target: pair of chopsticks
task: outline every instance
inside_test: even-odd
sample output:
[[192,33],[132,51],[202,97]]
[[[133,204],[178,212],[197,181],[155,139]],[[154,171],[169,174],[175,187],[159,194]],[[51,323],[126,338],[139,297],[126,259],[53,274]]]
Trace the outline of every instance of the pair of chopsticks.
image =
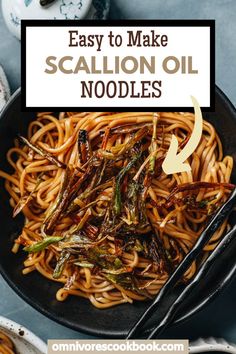
[[[152,316],[161,304],[164,297],[173,289],[176,284],[182,277],[192,263],[202,251],[205,245],[208,243],[215,232],[229,215],[233,209],[236,203],[236,189],[234,189],[227,201],[223,204],[212,218],[207,226],[191,250],[174,271],[149,307],[131,329],[126,338],[127,339],[135,338],[140,332],[143,326]],[[199,283],[203,275],[208,272],[210,268],[214,265],[215,260],[222,254],[225,248],[231,242],[236,230],[236,224],[233,229],[226,234],[218,245],[208,258],[203,264],[195,277],[177,298],[171,306],[164,317],[159,321],[155,325],[147,339],[151,339],[154,338],[161,333],[161,331],[165,329],[167,325],[171,323],[181,304]]]

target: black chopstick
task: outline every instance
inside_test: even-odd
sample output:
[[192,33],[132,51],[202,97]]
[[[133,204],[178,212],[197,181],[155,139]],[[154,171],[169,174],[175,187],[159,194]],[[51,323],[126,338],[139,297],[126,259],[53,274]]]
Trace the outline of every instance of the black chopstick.
[[232,240],[235,236],[236,232],[236,224],[223,238],[207,259],[201,266],[197,274],[194,278],[184,289],[178,297],[173,303],[165,315],[160,322],[156,323],[155,327],[152,330],[148,338],[149,339],[156,337],[161,334],[161,333],[173,320],[181,305],[189,295],[199,284],[203,278],[207,275],[214,265],[215,263],[224,252],[226,247],[228,247]]
[[40,0],[40,5],[44,7],[49,5],[53,3],[55,0]]
[[154,300],[148,308],[134,325],[129,332],[126,338],[127,339],[135,338],[133,337],[138,334],[142,327],[150,318],[154,313],[160,304],[162,300],[167,294],[176,284],[181,278],[209,241],[215,232],[221,225],[228,216],[232,210],[236,202],[236,189],[234,189],[227,201],[222,205],[216,213],[211,219],[209,223],[193,247],[174,271],[168,279],[165,284],[161,289]]

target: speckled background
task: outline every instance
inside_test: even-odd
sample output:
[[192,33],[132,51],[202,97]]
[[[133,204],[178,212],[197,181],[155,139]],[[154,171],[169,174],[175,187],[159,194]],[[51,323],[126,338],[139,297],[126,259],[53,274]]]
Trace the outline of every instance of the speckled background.
[[[236,104],[236,0],[111,0],[111,8],[109,16],[112,19],[153,19],[157,18],[164,19],[179,18],[208,19],[216,19],[216,83],[227,95],[235,106]],[[236,344],[236,278],[231,284],[212,304],[183,324],[169,329],[162,335],[166,338],[185,338],[194,339],[200,337],[207,337],[211,336],[222,337]],[[49,338],[88,338],[88,336],[68,329],[49,320],[37,312],[25,303],[12,291],[0,276],[0,314],[18,322],[27,327],[46,341]],[[10,83],[11,91],[14,92],[20,85],[20,42],[11,35],[6,28],[2,18],[1,9],[0,11],[0,63],[4,68]]]

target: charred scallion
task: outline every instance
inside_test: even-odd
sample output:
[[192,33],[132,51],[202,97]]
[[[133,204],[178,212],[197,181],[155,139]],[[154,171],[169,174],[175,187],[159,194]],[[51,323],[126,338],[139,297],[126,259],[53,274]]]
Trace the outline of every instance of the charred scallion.
[[66,263],[70,257],[70,252],[65,251],[63,250],[60,255],[53,273],[53,277],[54,279],[58,279],[61,275],[64,268],[66,264]]
[[125,175],[137,162],[140,158],[142,153],[138,153],[137,155],[133,157],[131,161],[121,170],[115,180],[114,202],[114,206],[113,206],[115,214],[115,215],[119,215],[121,211],[121,183]]
[[13,213],[13,217],[16,217],[22,210],[30,201],[33,197],[33,195],[36,191],[38,187],[42,181],[41,176],[39,176],[39,177],[34,188],[30,194],[28,195],[22,196],[14,209]]
[[155,153],[157,149],[157,126],[159,115],[155,112],[153,115],[153,131],[152,140],[149,148],[149,152],[153,155],[150,158],[149,165],[150,163],[149,170],[152,175],[153,173],[154,175],[155,167],[155,162],[156,160]]
[[42,148],[28,141],[25,137],[21,136],[19,136],[20,140],[25,144],[31,149],[35,152],[39,154],[41,156],[49,161],[53,164],[60,168],[66,168],[66,165],[62,162],[58,160],[58,159],[48,152],[46,151]]
[[78,140],[78,150],[79,158],[81,165],[85,164],[91,157],[92,155],[91,148],[88,136],[88,132],[85,130],[81,130],[79,131]]

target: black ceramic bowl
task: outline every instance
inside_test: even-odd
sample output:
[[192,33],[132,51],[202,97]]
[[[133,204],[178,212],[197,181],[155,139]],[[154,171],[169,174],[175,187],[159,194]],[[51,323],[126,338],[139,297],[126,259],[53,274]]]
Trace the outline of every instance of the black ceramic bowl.
[[[22,252],[14,256],[11,251],[13,240],[22,223],[22,217],[13,219],[8,195],[4,188],[4,181],[0,180],[0,222],[1,226],[0,249],[0,271],[11,287],[27,302],[45,315],[60,323],[76,330],[103,337],[124,337],[128,330],[148,306],[149,302],[137,302],[132,305],[126,304],[104,310],[99,310],[93,307],[88,300],[71,296],[66,302],[56,302],[55,295],[59,285],[44,278],[36,272],[23,277],[21,272],[24,256]],[[206,276],[199,286],[198,291],[193,293],[182,305],[176,318],[175,323],[187,318],[207,304],[231,279],[236,271],[235,259],[236,241],[233,241],[231,245],[226,249],[223,257],[215,264],[213,272]],[[13,140],[19,133],[24,134],[30,120],[34,119],[35,113],[21,113],[20,104],[20,90],[12,98],[1,114],[0,125],[0,169],[11,171],[5,160],[6,151],[13,145]],[[215,126],[222,140],[225,153],[233,156],[236,162],[236,111],[223,93],[216,87],[216,112],[203,114],[205,118]],[[157,315],[161,314],[164,309],[168,308],[170,302],[181,289],[175,289],[170,296],[159,310]],[[236,171],[234,171],[232,180],[236,181]],[[149,322],[147,328],[151,328],[153,322]]]

